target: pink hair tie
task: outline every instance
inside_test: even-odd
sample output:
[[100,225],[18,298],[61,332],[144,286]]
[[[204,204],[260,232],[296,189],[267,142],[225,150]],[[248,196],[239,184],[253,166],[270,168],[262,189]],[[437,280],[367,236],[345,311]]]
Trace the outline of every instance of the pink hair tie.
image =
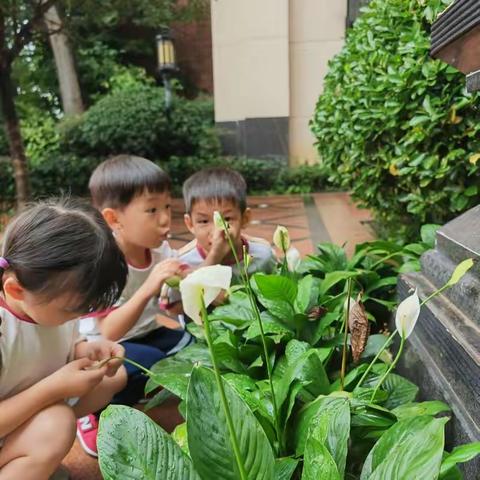
[[0,268],[4,270],[8,269],[10,265],[6,258],[2,257],[0,257]]

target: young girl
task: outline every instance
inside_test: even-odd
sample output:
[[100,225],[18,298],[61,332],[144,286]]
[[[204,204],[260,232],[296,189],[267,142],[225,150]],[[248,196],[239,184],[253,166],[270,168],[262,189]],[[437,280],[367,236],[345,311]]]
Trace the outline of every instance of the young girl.
[[87,342],[79,335],[77,322],[72,320],[86,313],[108,308],[117,300],[125,285],[127,272],[126,263],[108,227],[94,208],[70,200],[37,204],[22,213],[7,227],[0,256],[0,378],[0,480],[46,480],[53,474],[74,441],[76,428],[75,419],[105,406],[114,395],[126,385],[126,373],[119,360],[111,361],[102,366],[96,362],[112,356],[123,356],[123,348],[112,341]]

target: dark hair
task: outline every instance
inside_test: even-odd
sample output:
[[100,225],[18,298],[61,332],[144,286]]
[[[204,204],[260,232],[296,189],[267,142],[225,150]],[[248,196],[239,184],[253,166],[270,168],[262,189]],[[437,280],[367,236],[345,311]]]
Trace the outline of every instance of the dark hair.
[[136,156],[123,154],[111,158],[103,162],[95,169],[90,178],[89,187],[94,206],[100,209],[107,207],[114,208],[119,208],[127,206],[135,196],[140,195],[145,192],[160,193],[170,190],[170,179],[167,173],[154,163],[144,158]]
[[201,170],[194,174],[186,180],[183,186],[183,195],[186,211],[190,213],[195,202],[202,200],[210,201],[215,200],[229,200],[239,207],[242,213],[246,210],[247,189],[246,183],[241,174],[231,169],[222,167],[214,167]]
[[18,215],[7,227],[3,241],[2,256],[9,262],[8,271],[12,270],[20,283],[27,291],[40,295],[47,301],[62,293],[72,293],[78,300],[71,310],[85,313],[108,308],[116,302],[125,286],[128,270],[125,259],[118,246],[110,229],[96,209],[81,201],[69,199],[58,199],[35,204]]

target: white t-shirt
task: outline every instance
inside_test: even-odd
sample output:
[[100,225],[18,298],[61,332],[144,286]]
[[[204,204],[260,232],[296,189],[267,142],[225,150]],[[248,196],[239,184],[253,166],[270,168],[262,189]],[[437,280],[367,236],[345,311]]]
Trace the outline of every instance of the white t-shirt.
[[[176,258],[177,252],[170,247],[166,240],[158,249],[151,250],[151,262],[147,267],[139,268],[128,264],[128,277],[126,285],[119,300],[113,308],[109,311],[101,312],[103,317],[126,302],[132,297],[143,284],[156,264],[169,258]],[[153,297],[149,301],[137,322],[119,341],[120,342],[133,338],[138,338],[146,335],[160,327],[156,320],[156,316],[164,312],[160,309],[158,297]],[[80,320],[80,330],[82,334],[86,335],[89,340],[97,340],[101,339],[101,335],[98,323],[97,317],[85,317]]]
[[62,325],[50,327],[39,325],[27,318],[20,318],[8,308],[4,300],[0,296],[0,399],[4,399],[20,393],[56,371],[73,359],[75,344],[86,339],[79,334],[78,321],[69,321]]

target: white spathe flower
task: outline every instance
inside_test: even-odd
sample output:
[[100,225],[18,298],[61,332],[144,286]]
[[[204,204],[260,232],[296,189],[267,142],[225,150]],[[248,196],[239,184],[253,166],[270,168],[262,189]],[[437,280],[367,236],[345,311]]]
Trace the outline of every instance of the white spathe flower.
[[276,247],[286,253],[290,246],[290,240],[289,233],[286,227],[278,225],[276,229],[273,236],[273,242]]
[[214,224],[217,229],[224,230],[224,225],[222,216],[219,211],[214,211],[213,216],[213,220]]
[[412,332],[418,319],[420,312],[420,302],[416,289],[413,294],[403,300],[397,308],[395,320],[396,327],[403,339],[408,338]]
[[299,265],[301,261],[301,257],[300,252],[294,247],[290,247],[286,253],[286,258],[288,270],[292,272],[296,271],[296,270]]
[[217,265],[202,267],[190,274],[180,282],[179,286],[183,305],[184,312],[198,324],[202,324],[201,312],[202,296],[206,308],[212,303],[222,290],[228,289],[231,282],[232,272],[232,268],[228,266]]

